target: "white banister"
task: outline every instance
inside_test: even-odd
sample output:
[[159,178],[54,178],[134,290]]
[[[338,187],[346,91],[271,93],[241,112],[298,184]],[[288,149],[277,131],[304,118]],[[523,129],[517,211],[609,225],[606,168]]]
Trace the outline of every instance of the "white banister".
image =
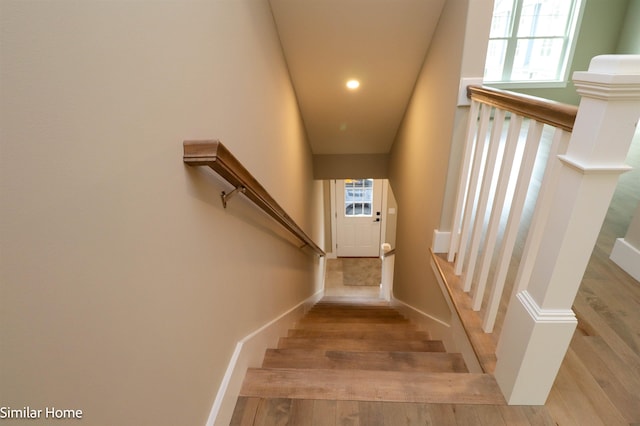
[[480,310],[493,257],[494,250],[496,245],[501,218],[504,211],[508,211],[509,207],[505,203],[507,200],[507,194],[516,154],[520,132],[522,127],[523,117],[516,114],[512,114],[510,120],[498,181],[490,218],[482,256],[480,270],[476,290],[473,296],[473,309],[477,311]]
[[464,274],[463,281],[463,290],[467,292],[471,290],[475,269],[476,262],[485,225],[485,217],[489,200],[498,154],[506,112],[501,109],[495,112],[487,156],[484,165],[476,215],[473,226],[470,249],[469,253],[468,266]]
[[482,105],[480,113],[480,120],[474,140],[467,141],[467,143],[473,145],[473,163],[468,184],[461,230],[458,243],[458,247],[455,265],[455,274],[461,275],[465,262],[465,257],[469,240],[469,236],[472,225],[472,220],[475,214],[476,200],[478,185],[483,169],[483,161],[487,136],[492,109],[487,105]]
[[[495,377],[509,404],[539,405],[545,402],[576,327],[577,322],[571,308],[616,186],[619,175],[629,169],[624,163],[640,114],[640,55],[607,55],[594,58],[587,72],[574,72],[574,83],[582,98],[566,154],[549,159],[559,164],[556,178],[544,190],[544,211],[537,214],[532,232],[538,240],[528,248],[528,256],[532,263],[517,278],[521,281],[515,283],[517,293],[508,307],[499,344]],[[562,136],[558,136],[558,143],[562,145]]]
[[464,208],[466,197],[466,193],[469,178],[471,161],[474,149],[473,141],[476,133],[478,112],[480,108],[480,103],[476,101],[471,101],[469,116],[465,140],[463,156],[463,161],[461,166],[460,181],[458,184],[458,190],[456,196],[456,203],[450,240],[450,244],[448,256],[448,261],[453,262],[459,245],[460,231],[462,220],[462,213]]
[[[515,282],[517,283],[514,287],[513,291],[514,295],[523,290],[530,276],[534,258],[533,254],[538,250],[540,242],[546,223],[548,214],[551,210],[551,198],[562,167],[561,161],[547,161],[543,181],[536,202],[535,210],[533,214],[529,231],[521,258],[518,271]],[[571,133],[559,128],[556,128],[549,154],[550,160],[566,153]]]
[[506,280],[509,267],[521,222],[527,194],[533,171],[542,135],[543,124],[537,121],[532,121],[529,125],[522,161],[516,183],[513,199],[510,206],[508,219],[501,247],[497,259],[497,269],[492,283],[490,287],[490,296],[483,323],[483,331],[492,332]]

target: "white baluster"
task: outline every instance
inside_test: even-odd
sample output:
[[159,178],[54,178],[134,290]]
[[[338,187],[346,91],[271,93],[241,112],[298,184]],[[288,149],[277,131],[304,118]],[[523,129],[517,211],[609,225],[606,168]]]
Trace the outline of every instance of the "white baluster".
[[463,268],[468,243],[471,224],[474,214],[478,184],[482,170],[482,162],[487,136],[488,128],[492,107],[486,105],[482,105],[481,112],[481,116],[477,134],[469,185],[466,198],[461,234],[459,240],[459,246],[454,271],[455,275],[461,275]]
[[527,287],[535,256],[532,254],[537,252],[551,206],[551,201],[562,166],[561,162],[557,160],[558,156],[566,152],[571,135],[572,134],[556,127],[543,178],[537,198],[535,207],[520,263],[513,290],[513,296]]
[[498,257],[497,270],[491,288],[490,298],[484,315],[483,330],[488,333],[492,332],[499,306],[509,266],[521,220],[525,202],[542,134],[543,124],[532,120],[529,125],[526,143],[522,161],[512,202],[508,220],[502,241],[501,249]]
[[484,171],[479,196],[473,228],[469,253],[468,266],[464,274],[463,283],[463,291],[468,292],[471,290],[478,253],[485,225],[485,217],[496,165],[496,161],[498,154],[504,121],[506,115],[506,111],[501,109],[496,109],[494,117],[493,123],[487,156],[484,166]]
[[481,261],[481,266],[478,281],[473,299],[473,309],[477,311],[480,310],[484,295],[487,280],[492,261],[500,223],[503,212],[509,210],[510,206],[505,205],[506,196],[509,185],[514,163],[514,161],[523,120],[522,116],[512,114],[510,121],[502,160],[502,164],[499,176],[491,214]]
[[460,236],[460,230],[462,219],[462,215],[467,193],[470,173],[471,159],[474,151],[475,137],[477,133],[478,121],[478,114],[480,107],[480,103],[472,100],[471,102],[463,153],[463,158],[456,197],[456,204],[450,240],[450,246],[448,254],[448,261],[453,262],[458,248],[458,244]]

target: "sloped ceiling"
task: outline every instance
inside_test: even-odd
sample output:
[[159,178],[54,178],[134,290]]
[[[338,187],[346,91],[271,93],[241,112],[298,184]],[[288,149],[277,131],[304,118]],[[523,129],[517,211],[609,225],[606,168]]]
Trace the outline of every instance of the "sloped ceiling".
[[[269,0],[313,153],[318,154],[380,154],[389,152],[411,95],[445,0]],[[349,91],[345,85],[348,79],[358,79],[361,84],[357,90]]]

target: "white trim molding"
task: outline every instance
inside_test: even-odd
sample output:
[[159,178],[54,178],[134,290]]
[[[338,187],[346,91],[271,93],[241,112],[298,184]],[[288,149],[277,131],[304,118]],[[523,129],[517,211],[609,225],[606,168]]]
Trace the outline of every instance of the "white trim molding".
[[558,155],[557,157],[566,165],[583,174],[591,174],[595,173],[604,174],[621,174],[632,170],[632,167],[624,164],[620,165],[592,164],[587,164],[579,160],[569,158],[565,155]]
[[470,106],[471,100],[467,95],[467,87],[471,85],[477,86],[481,86],[483,83],[483,77],[464,77],[460,79],[458,94],[457,106]]
[[533,298],[528,291],[524,290],[516,295],[525,309],[536,323],[573,323],[577,324],[577,320],[574,313],[571,309],[542,309]]
[[573,334],[577,326],[577,319],[571,309],[542,309],[529,292],[525,290],[517,295],[508,308],[497,352],[498,361],[494,375],[509,405],[544,405],[553,384]]
[[434,253],[448,253],[449,251],[451,239],[451,231],[440,231],[436,229],[433,231],[432,249]]
[[280,337],[286,335],[287,330],[314,304],[323,297],[323,290],[321,290],[245,337],[237,343],[219,387],[206,426],[216,426],[229,425],[235,406],[247,369],[251,367],[259,367],[262,362],[265,350],[276,343]]
[[573,77],[574,84],[578,93],[583,96],[601,100],[621,100],[625,101],[640,100],[640,75],[638,72],[638,66],[640,63],[640,55],[601,55],[592,59],[588,71],[580,71],[574,72]]
[[434,275],[440,286],[442,294],[449,308],[450,314],[449,322],[435,317],[405,302],[393,297],[391,303],[395,307],[405,316],[418,325],[419,329],[428,330],[431,338],[443,341],[445,347],[448,352],[456,352],[461,353],[470,373],[482,373],[482,369],[475,353],[462,324],[458,316],[440,275],[432,258],[431,265]]
[[611,254],[610,259],[636,280],[640,282],[640,250],[629,243],[623,238],[618,238],[615,243]]

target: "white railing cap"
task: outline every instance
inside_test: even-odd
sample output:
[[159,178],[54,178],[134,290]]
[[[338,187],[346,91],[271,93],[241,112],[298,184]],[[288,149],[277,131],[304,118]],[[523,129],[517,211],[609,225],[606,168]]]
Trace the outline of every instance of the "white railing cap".
[[602,74],[627,75],[640,75],[640,55],[601,55],[595,57],[591,60],[588,72]]
[[577,91],[582,97],[587,97],[610,101],[619,100],[623,101],[636,100],[640,100],[640,55],[602,55],[594,57],[591,61],[588,71],[576,71],[573,75],[573,81]]

